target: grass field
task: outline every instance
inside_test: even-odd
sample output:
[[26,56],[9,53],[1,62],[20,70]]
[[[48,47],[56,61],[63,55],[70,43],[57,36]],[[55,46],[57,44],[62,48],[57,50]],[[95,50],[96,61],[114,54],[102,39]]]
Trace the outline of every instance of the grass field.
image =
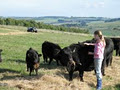
[[[41,53],[41,46],[42,44],[45,40],[50,41],[56,43],[58,43],[62,48],[67,46],[73,43],[77,43],[78,41],[82,41],[87,40],[92,38],[92,36],[91,35],[81,34],[68,33],[53,31],[52,32],[48,30],[39,30],[39,33],[27,33],[25,27],[7,26],[0,26],[0,49],[3,49],[2,55],[3,61],[4,62],[0,63],[0,90],[20,90],[18,89],[27,90],[53,90],[93,90],[95,89],[96,79],[94,73],[95,72],[85,72],[84,78],[85,82],[80,82],[78,79],[78,73],[76,72],[74,76],[74,80],[71,82],[68,81],[68,74],[65,68],[61,66],[57,67],[56,64],[56,62],[52,62],[52,65],[49,66],[49,65],[43,63],[43,58],[41,58],[41,62],[38,76],[28,76],[28,72],[26,72],[25,55],[27,50],[31,47],[35,49],[40,53]],[[120,71],[119,73],[120,67],[119,68],[120,62],[120,57],[114,57],[113,66],[108,68],[107,67],[106,74],[107,74],[103,79],[103,85],[104,89],[102,90],[119,90],[120,88]]]

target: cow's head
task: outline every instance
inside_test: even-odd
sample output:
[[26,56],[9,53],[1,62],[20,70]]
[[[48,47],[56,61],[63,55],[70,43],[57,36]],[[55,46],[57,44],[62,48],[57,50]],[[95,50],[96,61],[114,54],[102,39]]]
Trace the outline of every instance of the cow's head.
[[0,49],[0,62],[2,62],[1,52],[4,50]]
[[71,60],[69,62],[68,60],[67,67],[67,71],[69,72],[74,71],[76,66],[74,65],[76,65],[75,62],[76,61]]
[[62,49],[61,50],[58,55],[59,58],[61,63],[63,66],[67,66],[68,61],[73,60],[72,56],[72,52],[70,48],[68,47],[66,47]]
[[38,54],[38,52],[34,50],[31,48],[30,47],[29,52],[27,55],[30,59],[31,60],[33,61],[31,62],[38,63],[40,60],[40,56],[41,58],[42,54]]

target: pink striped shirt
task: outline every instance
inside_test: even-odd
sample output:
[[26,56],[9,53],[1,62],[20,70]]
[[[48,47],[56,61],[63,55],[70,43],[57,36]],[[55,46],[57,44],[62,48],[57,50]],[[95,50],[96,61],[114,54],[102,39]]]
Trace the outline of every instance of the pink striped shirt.
[[104,56],[105,43],[101,41],[100,42],[96,42],[95,44],[94,53],[94,58],[102,58],[103,60]]

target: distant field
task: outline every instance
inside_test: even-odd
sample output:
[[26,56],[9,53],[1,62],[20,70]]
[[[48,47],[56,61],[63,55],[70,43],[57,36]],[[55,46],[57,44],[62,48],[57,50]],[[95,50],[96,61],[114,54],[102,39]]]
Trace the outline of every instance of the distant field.
[[[87,30],[85,29],[89,30],[90,34],[94,34],[92,33],[96,30],[102,30],[103,34],[107,36],[120,36],[120,18],[114,18],[98,17],[74,17],[70,16],[72,17],[57,16],[46,16],[42,17],[10,17],[18,20],[35,20],[37,22],[44,22],[45,24],[60,25],[66,26],[67,23],[68,26],[66,27],[74,27],[83,29]],[[106,21],[113,21],[111,22],[104,22]],[[83,24],[84,23],[86,24]]]
[[119,29],[120,27],[120,21],[112,22],[106,22],[106,23],[102,21],[98,21],[94,22],[88,23],[88,26],[84,28],[89,28],[87,29],[91,32],[89,33],[92,33],[96,30],[102,30],[103,34],[109,36],[120,36],[120,30],[114,30],[112,29],[117,28]]
[[[61,66],[56,66],[56,62],[54,61],[50,66],[43,63],[43,58],[41,58],[41,62],[38,76],[28,76],[28,72],[26,72],[25,55],[26,51],[31,47],[35,49],[40,53],[41,53],[41,46],[42,44],[45,40],[57,43],[63,48],[73,43],[77,43],[78,41],[82,41],[87,40],[92,38],[92,35],[82,34],[67,33],[61,32],[51,31],[43,29],[41,31],[40,29],[38,33],[27,33],[25,27],[9,26],[0,26],[0,49],[3,49],[2,55],[3,61],[4,62],[0,63],[0,90],[21,90],[19,89],[26,90],[52,90],[64,90],[66,87],[66,90],[78,90],[76,89],[83,90],[95,90],[96,79],[94,73],[95,72],[85,72],[85,76],[84,77],[85,82],[80,82],[78,79],[78,73],[75,73],[74,76],[74,80],[71,82],[68,81],[68,73],[67,73],[65,68]],[[120,71],[119,73],[120,67],[119,68],[120,63],[120,57],[114,57],[113,64],[113,66],[106,69],[107,74],[103,79],[103,85],[104,89],[102,90],[119,90],[120,88],[119,81],[120,83]],[[114,74],[113,72],[114,70]]]
[[[106,22],[106,23],[103,21],[90,21],[92,22],[87,22],[87,24],[88,26],[79,27],[79,28],[83,28],[88,29],[91,34],[94,34],[92,33],[96,30],[102,30],[103,34],[109,36],[120,36],[120,25],[120,21],[110,22]],[[61,23],[58,22],[59,18],[58,19],[54,19],[48,18],[49,19],[38,20],[38,21],[50,24],[58,25],[67,24],[78,24],[80,23],[75,21],[71,22],[67,22]],[[66,20],[70,21],[72,19],[63,19],[61,20]],[[118,28],[119,30],[113,30],[114,28]],[[75,20],[79,20],[79,18],[77,19]],[[83,20],[85,20],[84,17]],[[80,19],[80,21],[81,20],[83,19]]]

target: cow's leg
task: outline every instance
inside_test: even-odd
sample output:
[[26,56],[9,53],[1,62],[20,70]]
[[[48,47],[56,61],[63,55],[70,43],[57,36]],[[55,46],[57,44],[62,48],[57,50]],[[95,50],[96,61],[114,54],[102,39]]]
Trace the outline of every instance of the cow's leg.
[[30,71],[29,76],[31,76],[31,74],[33,69],[34,68],[30,67]]
[[44,63],[48,62],[47,61],[47,56],[45,55],[43,55]]
[[79,71],[79,73],[80,81],[84,82],[83,77],[84,71]]
[[111,55],[110,62],[110,67],[112,64],[113,57]]
[[119,52],[119,57],[120,55],[120,50]]
[[53,59],[54,58],[50,58],[49,65],[50,65]]
[[116,56],[118,56],[119,52],[118,48],[117,50],[116,48]]
[[95,75],[96,74],[96,70],[94,70]]
[[105,70],[106,64],[106,60],[104,59],[102,63],[102,66],[101,71],[103,76],[105,76]]
[[118,56],[120,56],[120,49],[118,49]]
[[48,57],[46,55],[46,62],[48,62]]
[[109,60],[111,59],[106,59],[106,67],[108,67],[110,62]]
[[36,73],[37,76],[38,74],[38,69],[35,69]]
[[29,65],[27,63],[27,73],[29,70]]
[[73,71],[70,71],[69,74],[69,81],[72,81],[73,80],[72,76],[73,78]]
[[44,63],[46,63],[45,55],[43,54]]
[[56,60],[57,64],[58,67],[59,65],[59,64],[58,60]]

